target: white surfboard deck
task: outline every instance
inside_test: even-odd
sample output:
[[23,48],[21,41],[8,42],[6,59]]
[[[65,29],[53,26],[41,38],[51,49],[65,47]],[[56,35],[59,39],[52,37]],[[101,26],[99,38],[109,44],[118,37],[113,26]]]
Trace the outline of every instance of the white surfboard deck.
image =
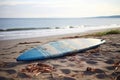
[[24,61],[35,60],[39,60],[49,58],[58,57],[62,56],[75,52],[77,52],[92,48],[100,45],[106,42],[105,41],[105,40],[100,39],[84,38],[78,38],[74,39],[67,39],[51,42],[47,43],[36,47],[26,51],[21,54],[17,59],[17,61]]

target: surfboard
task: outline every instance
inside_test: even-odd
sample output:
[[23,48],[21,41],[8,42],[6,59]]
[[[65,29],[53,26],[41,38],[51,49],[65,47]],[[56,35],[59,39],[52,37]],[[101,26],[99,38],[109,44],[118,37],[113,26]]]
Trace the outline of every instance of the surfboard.
[[99,46],[100,45],[106,42],[105,41],[105,40],[100,39],[86,38],[77,38],[75,39],[65,39],[56,41],[50,42],[44,44],[28,50],[24,52],[19,56],[18,55],[17,61],[30,61],[37,60],[41,60],[49,58],[53,58],[62,56],[74,53],[74,52],[78,52],[88,49]]

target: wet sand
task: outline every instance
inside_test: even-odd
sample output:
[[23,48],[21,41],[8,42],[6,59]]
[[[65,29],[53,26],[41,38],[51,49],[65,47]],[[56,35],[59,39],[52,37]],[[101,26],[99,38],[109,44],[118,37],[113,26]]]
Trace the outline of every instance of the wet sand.
[[[120,61],[120,34],[115,34],[100,36],[87,36],[79,34],[68,34],[70,35],[57,36],[49,37],[37,38],[25,39],[0,41],[0,80],[115,80],[118,75],[120,75],[120,68],[116,69]],[[88,38],[88,37],[92,38],[96,38],[105,39],[106,41],[106,43],[96,48],[85,51],[84,52],[74,53],[71,55],[66,56],[58,58],[43,60],[27,62],[17,62],[16,59],[20,54],[26,50],[27,50],[36,46],[41,45],[50,41],[54,41],[62,39],[75,38],[82,38],[80,37]],[[38,68],[43,69],[44,66],[47,65],[46,69],[38,72],[33,72],[34,70],[32,72],[28,71],[22,71],[27,68],[31,65],[36,65],[40,62],[41,66],[37,66]],[[48,71],[46,72],[45,70],[47,69]]]

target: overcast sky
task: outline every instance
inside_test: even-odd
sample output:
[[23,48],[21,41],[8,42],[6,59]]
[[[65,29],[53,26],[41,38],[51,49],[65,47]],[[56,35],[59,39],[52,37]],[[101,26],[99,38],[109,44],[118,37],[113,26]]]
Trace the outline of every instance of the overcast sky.
[[42,18],[40,17],[45,18],[50,17],[55,18],[74,17],[85,17],[100,16],[115,15],[119,15],[120,13],[120,0],[0,0],[0,17],[3,18],[28,18],[26,17],[34,18],[32,17]]

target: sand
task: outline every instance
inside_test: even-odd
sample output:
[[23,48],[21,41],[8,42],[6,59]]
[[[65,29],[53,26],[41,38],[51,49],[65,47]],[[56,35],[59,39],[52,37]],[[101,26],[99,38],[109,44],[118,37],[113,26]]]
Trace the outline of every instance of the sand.
[[[38,38],[21,39],[15,40],[8,40],[0,41],[0,80],[116,80],[117,76],[119,76],[120,74],[120,70],[119,68],[117,69],[118,64],[120,60],[120,34],[115,34],[100,36],[84,36],[87,34],[85,33],[83,34],[72,34],[59,36],[55,36]],[[36,46],[41,45],[50,41],[54,41],[62,39],[71,38],[80,38],[82,37],[87,38],[85,37],[95,38],[105,39],[106,41],[106,43],[94,49],[92,49],[82,52],[77,53],[73,53],[73,55],[66,56],[58,58],[52,59],[35,61],[27,62],[17,62],[16,59],[20,54],[26,50],[27,50]],[[47,72],[43,70],[41,73],[39,69],[39,73],[37,72],[32,72],[22,71],[27,68],[31,65],[36,65],[39,63],[48,66],[47,71]],[[42,66],[38,66],[39,68],[44,67]],[[52,70],[48,70],[49,68]]]

